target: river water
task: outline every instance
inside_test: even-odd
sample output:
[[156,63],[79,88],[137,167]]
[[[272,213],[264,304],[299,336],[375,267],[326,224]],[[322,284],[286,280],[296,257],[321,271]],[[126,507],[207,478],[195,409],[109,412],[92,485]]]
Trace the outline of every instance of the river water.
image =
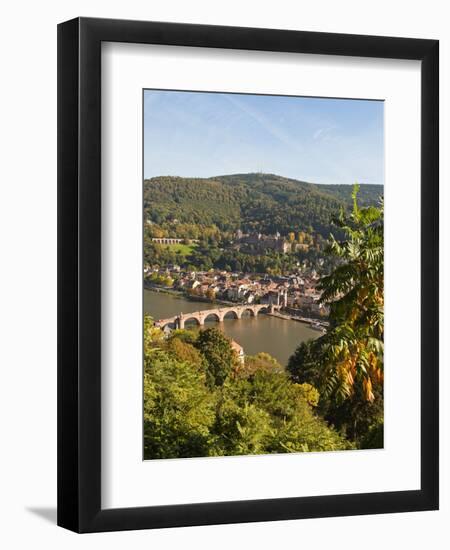
[[[246,317],[239,320],[235,319],[227,319],[219,325],[226,335],[238,342],[244,349],[245,354],[253,355],[259,352],[267,352],[278,360],[282,365],[286,365],[290,356],[301,342],[317,337],[321,334],[303,323],[276,318],[271,316],[261,314],[256,317]],[[167,318],[182,313],[187,313],[214,308],[214,304],[191,301],[184,298],[168,294],[144,290],[144,312],[152,316],[155,320]],[[219,324],[213,321],[204,326],[213,326]]]

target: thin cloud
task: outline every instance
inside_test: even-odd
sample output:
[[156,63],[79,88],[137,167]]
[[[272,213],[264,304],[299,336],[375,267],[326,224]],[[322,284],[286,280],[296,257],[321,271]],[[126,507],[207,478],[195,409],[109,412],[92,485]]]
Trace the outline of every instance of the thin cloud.
[[223,96],[236,107],[249,116],[258,123],[271,135],[277,139],[283,144],[292,148],[297,152],[303,151],[303,147],[290,136],[269,120],[259,111],[250,107],[243,102],[237,99],[233,94]]
[[327,127],[322,127],[317,129],[313,134],[313,138],[316,142],[318,140],[323,141],[327,141],[331,140],[333,136],[333,132],[336,128],[336,126],[325,126]]

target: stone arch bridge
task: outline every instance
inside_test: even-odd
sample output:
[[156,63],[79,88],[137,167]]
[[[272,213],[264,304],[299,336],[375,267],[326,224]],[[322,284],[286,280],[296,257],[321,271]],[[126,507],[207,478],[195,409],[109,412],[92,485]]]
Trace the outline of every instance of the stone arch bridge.
[[168,325],[180,329],[184,329],[186,322],[194,320],[198,325],[203,326],[206,320],[215,320],[219,322],[223,322],[226,316],[230,314],[236,319],[241,319],[244,314],[248,313],[252,316],[256,317],[260,313],[272,313],[281,308],[281,306],[269,304],[259,304],[255,305],[241,305],[220,307],[216,308],[183,314],[183,313],[172,317],[155,321],[155,326],[163,328]]

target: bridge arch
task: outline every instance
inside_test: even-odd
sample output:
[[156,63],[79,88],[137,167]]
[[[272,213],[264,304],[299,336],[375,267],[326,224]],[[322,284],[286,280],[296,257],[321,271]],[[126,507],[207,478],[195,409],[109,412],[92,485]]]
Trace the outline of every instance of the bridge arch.
[[251,317],[256,317],[258,313],[258,310],[254,308],[248,307],[247,307],[242,310],[241,317],[247,315]]
[[205,323],[214,320],[217,322],[220,322],[221,320],[221,319],[218,313],[214,312],[210,312],[205,315],[204,320]]
[[176,321],[172,320],[170,320],[166,322],[159,323],[155,326],[157,326],[163,330],[167,327],[168,327],[172,329],[176,328]]
[[183,317],[183,323],[184,325],[188,323],[192,324],[193,320],[197,325],[201,326],[201,322],[197,315],[187,316],[187,315]]
[[241,316],[236,309],[230,309],[224,313],[223,318],[224,319],[239,319]]

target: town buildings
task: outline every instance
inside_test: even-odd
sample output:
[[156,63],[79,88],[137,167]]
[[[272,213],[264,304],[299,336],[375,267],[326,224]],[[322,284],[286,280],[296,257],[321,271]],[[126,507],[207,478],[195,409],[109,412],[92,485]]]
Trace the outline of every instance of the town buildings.
[[184,271],[177,266],[163,268],[144,266],[144,281],[147,286],[161,286],[160,279],[172,280],[171,289],[182,292],[190,298],[201,301],[219,301],[227,303],[254,304],[267,304],[281,306],[292,314],[307,314],[314,317],[326,317],[329,312],[328,307],[320,303],[320,293],[317,288],[318,276],[315,271],[287,276],[273,276],[212,270],[204,272]]

